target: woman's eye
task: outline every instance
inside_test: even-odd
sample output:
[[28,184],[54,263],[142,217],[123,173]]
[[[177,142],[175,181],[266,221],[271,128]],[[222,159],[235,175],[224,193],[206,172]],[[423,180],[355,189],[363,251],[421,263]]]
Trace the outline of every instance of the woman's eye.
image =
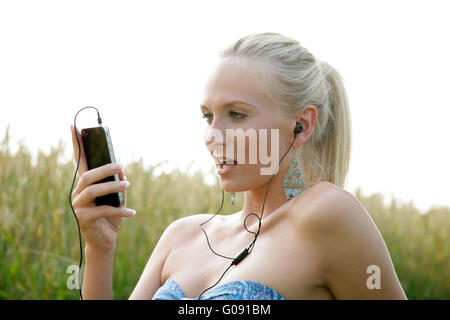
[[[247,115],[238,112],[230,111],[229,113],[231,118],[234,120],[242,120]],[[202,116],[208,123],[209,124],[211,124],[213,119],[213,115],[208,113],[203,113]]]
[[245,118],[246,115],[238,112],[230,111],[230,115],[233,119],[237,120],[241,120],[241,119]]
[[202,114],[202,117],[209,123],[211,123],[212,119],[212,114]]

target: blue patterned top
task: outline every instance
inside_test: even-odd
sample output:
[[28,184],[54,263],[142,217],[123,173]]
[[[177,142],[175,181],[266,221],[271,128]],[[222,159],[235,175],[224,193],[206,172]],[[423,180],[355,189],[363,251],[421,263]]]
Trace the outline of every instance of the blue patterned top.
[[[287,299],[271,288],[260,283],[247,280],[240,280],[227,283],[213,288],[207,291],[202,295],[200,300],[285,300]],[[189,298],[185,296],[177,282],[170,277],[155,293],[152,299],[155,300],[194,300],[198,298]]]

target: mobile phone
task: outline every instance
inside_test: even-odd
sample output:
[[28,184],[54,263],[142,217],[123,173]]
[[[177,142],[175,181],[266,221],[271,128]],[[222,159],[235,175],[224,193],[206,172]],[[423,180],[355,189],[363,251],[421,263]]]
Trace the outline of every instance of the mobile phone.
[[[99,126],[99,127],[86,128],[82,129],[81,134],[84,147],[84,151],[86,156],[87,164],[89,170],[111,163],[116,162],[110,133],[108,127]],[[104,205],[108,205],[116,207],[124,206],[124,199],[122,191],[98,197],[94,200],[97,206]],[[111,181],[120,181],[118,173],[105,178],[94,183],[101,183]]]

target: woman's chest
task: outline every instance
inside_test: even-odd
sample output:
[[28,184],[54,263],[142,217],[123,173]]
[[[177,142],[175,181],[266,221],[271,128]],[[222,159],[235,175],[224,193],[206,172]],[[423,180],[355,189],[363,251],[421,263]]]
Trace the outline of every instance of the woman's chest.
[[262,229],[249,255],[239,263],[231,267],[224,273],[238,254],[252,243],[255,236],[244,230],[240,233],[228,235],[224,234],[214,235],[214,232],[207,233],[208,240],[200,229],[198,236],[172,250],[168,257],[164,266],[161,279],[162,283],[171,278],[177,282],[187,297],[198,297],[202,291],[217,283],[216,287],[228,283],[239,280],[248,280],[262,284],[274,290],[288,299],[332,299],[332,295],[327,288],[321,286],[321,274],[318,268],[313,246],[307,242],[299,241],[299,237],[286,220],[286,223],[278,223]]

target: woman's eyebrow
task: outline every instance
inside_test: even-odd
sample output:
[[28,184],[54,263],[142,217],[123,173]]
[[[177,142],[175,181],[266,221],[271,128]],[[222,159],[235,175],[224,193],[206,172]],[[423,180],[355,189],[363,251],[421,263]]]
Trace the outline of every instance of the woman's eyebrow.
[[[231,101],[233,102],[229,102],[224,104],[219,108],[225,108],[230,107],[236,104],[241,104],[249,106],[253,108],[257,108],[256,107],[248,103],[241,101]],[[201,104],[200,107],[202,110],[205,109],[210,109],[205,105]]]

